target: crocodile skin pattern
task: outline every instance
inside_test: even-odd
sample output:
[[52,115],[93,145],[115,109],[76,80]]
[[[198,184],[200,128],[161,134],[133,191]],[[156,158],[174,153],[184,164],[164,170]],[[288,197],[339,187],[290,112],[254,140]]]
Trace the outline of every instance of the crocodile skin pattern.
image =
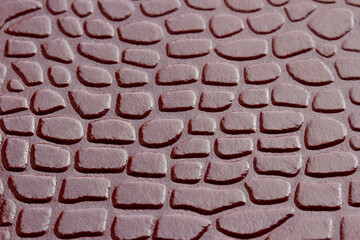
[[42,239],[86,238],[91,239],[260,239],[273,240],[330,239],[352,240],[360,239],[360,182],[357,171],[360,146],[360,67],[359,0],[66,0],[5,0],[0,3],[1,89],[0,101],[1,155],[0,180],[0,240],[29,238]]

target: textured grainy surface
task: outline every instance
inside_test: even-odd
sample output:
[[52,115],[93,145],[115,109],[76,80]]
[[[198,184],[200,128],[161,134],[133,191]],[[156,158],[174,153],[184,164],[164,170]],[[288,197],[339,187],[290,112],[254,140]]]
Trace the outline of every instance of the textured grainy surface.
[[360,145],[360,68],[359,0],[97,0],[2,0],[0,6],[1,85],[0,108],[1,119],[0,220],[0,239],[15,239],[32,237],[38,239],[76,238],[99,239],[255,239],[278,240],[323,239],[360,240],[360,182],[357,170]]

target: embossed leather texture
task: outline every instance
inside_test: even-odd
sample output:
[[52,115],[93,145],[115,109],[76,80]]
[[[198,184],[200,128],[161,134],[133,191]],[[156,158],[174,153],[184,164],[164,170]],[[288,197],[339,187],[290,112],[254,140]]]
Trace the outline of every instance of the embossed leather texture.
[[0,170],[0,239],[62,239],[66,238],[97,239],[200,239],[211,240],[230,239],[285,240],[319,239],[350,240],[360,239],[360,182],[357,171],[360,146],[360,62],[360,0],[79,0],[2,0],[0,4],[0,79],[1,83],[0,108],[1,163]]

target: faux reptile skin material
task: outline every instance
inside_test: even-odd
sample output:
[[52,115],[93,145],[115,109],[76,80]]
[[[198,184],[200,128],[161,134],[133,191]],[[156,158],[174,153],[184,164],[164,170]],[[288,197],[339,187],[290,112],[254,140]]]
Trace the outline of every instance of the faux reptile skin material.
[[0,239],[62,239],[66,238],[99,239],[260,239],[273,240],[330,239],[353,240],[360,239],[360,181],[357,169],[360,146],[360,67],[359,0],[138,0],[2,0],[0,4],[0,92],[1,163],[0,170]]

